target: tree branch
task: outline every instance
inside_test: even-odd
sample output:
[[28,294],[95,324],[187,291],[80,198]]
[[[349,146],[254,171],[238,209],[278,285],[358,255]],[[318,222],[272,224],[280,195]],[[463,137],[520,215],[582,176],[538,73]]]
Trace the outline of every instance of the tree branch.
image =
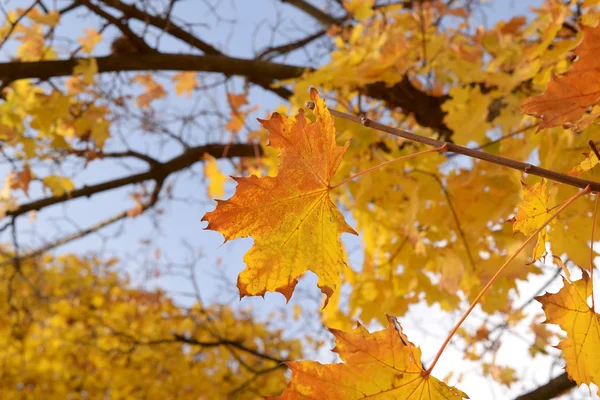
[[346,17],[337,19],[316,7],[304,0],[281,0],[282,3],[286,3],[291,5],[309,15],[315,19],[324,26],[328,26],[341,23]]
[[[162,183],[170,174],[183,170],[202,160],[202,156],[206,153],[211,155],[216,158],[222,158],[224,149],[226,145],[222,144],[209,144],[201,146],[194,147],[187,150],[178,156],[173,158],[167,162],[151,165],[147,171],[98,184],[90,186],[85,186],[62,195],[49,197],[23,204],[12,210],[6,212],[5,216],[15,217],[33,210],[39,210],[46,207],[65,202],[82,197],[90,197],[96,194],[132,184],[139,183],[149,180],[154,180],[158,183]],[[230,144],[227,158],[238,157],[256,157],[254,144]]]
[[568,392],[577,386],[575,382],[570,380],[566,372],[552,379],[548,382],[532,391],[518,397],[514,400],[545,400],[557,397]]
[[220,51],[211,45],[199,39],[192,34],[186,31],[174,23],[169,19],[149,14],[139,9],[134,5],[125,4],[119,0],[100,0],[105,4],[122,12],[126,17],[136,19],[144,23],[155,27],[165,32],[202,51],[207,54],[218,55],[223,55]]
[[[391,127],[363,117],[359,117],[332,109],[329,109],[330,113],[334,116],[354,122],[371,128],[416,142],[438,148],[443,146],[447,146],[447,151],[464,155],[510,168],[558,182],[583,189],[589,187],[592,192],[600,193],[600,182],[591,181],[574,177],[554,171],[539,167],[529,164],[487,153],[481,151],[426,137],[407,131]],[[313,102],[307,102],[307,108],[314,109],[315,105]]]
[[[164,53],[151,54],[115,55],[96,58],[99,72],[137,71],[154,70],[185,71],[211,72],[243,76],[255,81],[263,80],[267,77],[272,80],[300,77],[307,68],[259,60],[241,59],[218,55],[195,55]],[[52,77],[71,76],[79,58],[49,61],[25,62],[14,62],[0,63],[0,80],[14,80],[32,78],[47,79]]]

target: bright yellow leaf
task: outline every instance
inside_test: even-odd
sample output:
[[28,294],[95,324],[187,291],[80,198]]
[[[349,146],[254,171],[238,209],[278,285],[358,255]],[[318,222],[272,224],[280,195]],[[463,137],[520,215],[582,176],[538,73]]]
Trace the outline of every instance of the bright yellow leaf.
[[456,400],[468,398],[466,394],[425,373],[421,363],[421,350],[408,340],[399,323],[393,317],[388,317],[388,326],[383,330],[371,333],[360,324],[351,332],[346,332],[330,329],[336,339],[336,347],[332,350],[339,355],[343,363],[329,364],[325,365],[312,361],[292,362],[286,363],[292,371],[292,378],[285,391],[278,399],[355,400],[368,398],[414,400],[420,399],[435,400],[451,399]]
[[600,386],[600,314],[596,313],[588,304],[588,300],[592,294],[593,284],[586,271],[582,271],[583,278],[572,283],[563,278],[563,288],[556,294],[547,293],[536,298],[542,305],[547,318],[546,323],[557,324],[567,333],[567,338],[561,341],[557,347],[563,351],[563,356],[566,361],[566,371],[570,379],[574,380],[578,385],[584,383],[588,385],[592,383]]
[[319,277],[318,286],[329,299],[339,284],[341,272],[346,263],[340,239],[342,232],[357,234],[345,221],[344,217],[330,198],[330,183],[349,144],[341,147],[336,144],[334,122],[327,108],[315,89],[311,89],[311,98],[316,104],[315,110],[316,122],[312,123],[304,116],[303,110],[294,118],[273,114],[270,120],[259,120],[269,132],[270,145],[280,151],[280,167],[276,177],[259,177],[234,178],[238,184],[234,196],[226,201],[218,201],[217,208],[203,217],[208,223],[207,229],[218,231],[223,234],[226,240],[250,236],[254,238],[254,247],[243,257],[248,267],[238,276],[238,286],[241,296],[252,295],[263,295],[268,291],[279,291],[289,300],[297,283],[297,278],[310,269]]
[[[521,232],[527,236],[533,234],[537,229],[541,227],[550,216],[548,206],[548,201],[549,197],[547,189],[547,181],[543,178],[540,182],[531,187],[529,187],[524,184],[521,192],[523,202],[518,207],[517,215],[512,219],[514,232]],[[533,261],[541,258],[546,252],[545,244],[548,240],[548,233],[546,228],[539,232],[537,242],[534,248],[533,255]]]
[[208,154],[205,154],[205,164],[204,169],[205,177],[209,180],[208,189],[208,193],[211,198],[220,198],[224,196],[224,183],[228,180],[228,176],[222,173],[218,167],[216,160],[214,157]]
[[185,92],[189,98],[192,93],[193,89],[198,87],[198,83],[196,77],[197,76],[196,72],[190,71],[186,71],[184,72],[179,72],[174,75],[172,79],[173,82],[176,83],[175,87],[177,95],[182,96]]
[[72,181],[68,178],[55,175],[49,175],[43,179],[43,184],[51,190],[54,196],[60,196],[73,190],[75,186]]
[[51,11],[46,14],[42,14],[40,10],[36,8],[34,8],[29,11],[27,15],[30,19],[36,23],[53,27],[57,25],[60,19],[60,13],[56,10]]
[[573,176],[578,176],[584,172],[591,170],[595,166],[597,165],[599,161],[597,157],[594,152],[590,152],[582,162],[581,162],[571,170],[567,174]]
[[350,13],[354,15],[355,18],[359,20],[363,20],[370,17],[374,14],[373,7],[376,1],[372,0],[345,0],[343,4],[345,9]]

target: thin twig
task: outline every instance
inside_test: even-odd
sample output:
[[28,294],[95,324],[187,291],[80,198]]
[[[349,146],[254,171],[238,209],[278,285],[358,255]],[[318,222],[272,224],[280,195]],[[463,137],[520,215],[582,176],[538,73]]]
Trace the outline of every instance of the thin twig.
[[504,270],[513,260],[526,246],[531,241],[553,220],[572,203],[580,197],[591,192],[591,189],[588,185],[584,190],[577,193],[568,200],[550,217],[531,235],[530,235],[516,251],[498,270],[477,296],[456,324],[443,343],[430,366],[424,373],[426,375],[430,375],[438,360],[446,347],[456,332],[468,316],[478,303],[482,296],[483,296]]

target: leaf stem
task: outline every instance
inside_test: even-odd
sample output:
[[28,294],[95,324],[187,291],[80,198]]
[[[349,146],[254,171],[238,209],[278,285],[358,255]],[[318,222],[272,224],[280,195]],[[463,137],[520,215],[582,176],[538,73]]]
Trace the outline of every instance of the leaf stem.
[[591,242],[590,245],[590,279],[592,283],[592,288],[591,305],[592,311],[596,312],[595,311],[595,305],[593,289],[593,285],[594,279],[593,281],[594,271],[594,234],[597,214],[598,208],[598,201],[600,197],[600,193],[596,193],[592,222]]
[[591,192],[589,184],[585,189],[579,192],[568,200],[557,210],[555,214],[550,217],[531,235],[524,242],[516,251],[498,270],[495,274],[480,292],[453,328],[444,341],[429,368],[425,371],[424,375],[430,375],[438,360],[448,344],[456,332],[481,299],[485,293],[497,279],[506,267],[526,246],[530,241],[534,238],[555,218],[566,208],[572,203],[580,197]]
[[345,179],[339,183],[335,185],[330,187],[330,191],[341,186],[352,180],[353,180],[361,176],[386,165],[399,161],[408,159],[416,157],[424,154],[436,152],[442,152],[446,150],[446,146],[444,145],[439,148],[431,149],[419,152],[396,158],[379,164],[362,171]]
[[[522,162],[469,148],[423,136],[407,131],[391,127],[372,120],[365,117],[359,117],[332,109],[328,110],[333,116],[354,122],[362,125],[368,127],[416,142],[439,148],[446,144],[448,152],[456,153],[493,163],[558,182],[583,189],[589,186],[593,192],[600,192],[600,182],[587,180],[571,176]],[[305,105],[312,110],[315,107],[314,102],[309,102]]]

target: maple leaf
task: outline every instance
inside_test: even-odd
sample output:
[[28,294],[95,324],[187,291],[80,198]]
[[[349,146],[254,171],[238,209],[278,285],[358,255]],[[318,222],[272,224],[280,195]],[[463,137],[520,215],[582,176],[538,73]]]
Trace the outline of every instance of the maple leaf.
[[51,190],[54,196],[60,196],[73,190],[75,186],[72,181],[68,178],[55,175],[49,175],[43,179],[43,184]]
[[600,48],[598,44],[600,40],[600,25],[594,28],[584,26],[582,29],[583,33],[583,39],[581,43],[575,50],[575,55],[579,58],[573,64],[572,68],[565,75],[552,78],[543,95],[532,97],[520,106],[525,112],[541,119],[539,129],[574,124],[582,117],[589,107],[596,103],[600,97],[600,59],[597,55]]
[[332,350],[339,355],[343,363],[324,365],[313,361],[291,362],[286,363],[292,371],[292,378],[285,391],[278,399],[360,399],[374,397],[385,399],[427,399],[432,400],[469,398],[466,394],[425,373],[420,361],[421,357],[421,350],[410,342],[395,319],[388,316],[388,326],[383,330],[371,333],[360,324],[351,332],[346,332],[330,329],[336,339],[336,347]]
[[374,0],[345,0],[343,4],[344,8],[350,13],[354,14],[355,18],[359,20],[363,20],[367,19],[372,16],[374,12],[372,8],[375,2]]
[[82,51],[88,54],[91,54],[96,45],[102,40],[102,34],[98,32],[94,27],[89,29],[84,29],[86,36],[78,39],[82,47]]
[[314,87],[309,94],[316,105],[314,112],[317,117],[316,122],[310,124],[301,108],[296,118],[286,117],[275,112],[269,120],[259,120],[269,132],[270,145],[280,151],[280,164],[277,176],[236,178],[237,186],[234,196],[226,201],[217,200],[217,206],[214,211],[206,213],[202,220],[208,222],[207,228],[222,233],[226,240],[251,236],[255,241],[254,245],[244,258],[247,268],[239,275],[237,283],[241,297],[249,295],[263,295],[268,291],[281,292],[289,302],[297,282],[297,278],[309,269],[319,277],[318,286],[329,299],[339,283],[339,276],[345,264],[345,257],[339,236],[344,232],[357,234],[345,221],[344,217],[330,198],[330,181],[338,168],[349,142],[342,146],[336,145],[334,121]]
[[[517,215],[508,222],[513,222],[513,228],[514,232],[521,232],[527,236],[533,234],[550,216],[548,206],[548,201],[549,197],[547,189],[547,181],[543,179],[538,183],[529,187],[523,183],[522,194],[522,204],[518,205]],[[538,238],[533,250],[533,261],[543,257],[546,252],[545,244],[548,240],[548,231],[544,229],[538,233]]]
[[209,181],[208,188],[208,194],[211,198],[222,197],[224,194],[224,183],[228,180],[228,176],[222,173],[219,169],[215,158],[209,154],[205,154],[204,159],[206,160],[204,168],[204,172],[205,176]]
[[587,157],[576,166],[568,172],[568,175],[574,176],[578,176],[585,172],[590,170],[600,162],[594,152],[590,152],[585,156]]
[[570,379],[574,380],[578,385],[584,383],[588,385],[591,383],[600,384],[600,314],[594,312],[587,302],[588,298],[592,295],[592,281],[585,270],[581,279],[571,283],[563,277],[563,288],[556,294],[547,293],[541,296],[534,298],[541,303],[547,319],[545,323],[558,324],[567,334],[567,338],[561,341],[557,347],[563,351],[563,356],[566,362],[565,369]]
[[166,92],[162,86],[154,80],[150,74],[138,74],[133,78],[133,82],[139,83],[145,87],[145,92],[137,97],[136,102],[137,105],[144,109],[148,108],[153,100],[164,98],[166,96]]
[[172,82],[176,83],[175,88],[177,95],[182,96],[185,92],[188,98],[191,96],[193,89],[198,87],[198,83],[196,77],[197,73],[193,71],[186,71],[182,72],[179,72],[174,75],[172,79]]

